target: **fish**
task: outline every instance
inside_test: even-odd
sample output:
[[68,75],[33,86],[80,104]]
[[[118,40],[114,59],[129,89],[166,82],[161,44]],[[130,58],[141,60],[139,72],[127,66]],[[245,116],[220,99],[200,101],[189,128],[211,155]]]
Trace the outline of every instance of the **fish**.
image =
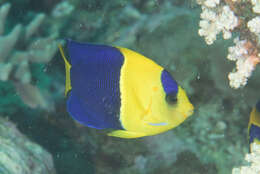
[[254,142],[255,143],[259,145],[260,145],[260,100],[258,100],[258,101],[254,107],[253,108],[250,114],[249,122],[248,127],[248,132],[249,146],[250,153],[251,151],[251,146]]
[[66,107],[70,116],[78,122],[86,126],[98,129],[112,129],[107,135],[122,138],[136,138],[155,135],[169,130],[176,127],[186,120],[189,116],[193,114],[194,107],[190,102],[184,90],[177,83],[167,70],[150,59],[136,52],[126,48],[99,44],[83,43],[78,42],[68,39],[65,46],[59,45],[59,49],[62,57],[65,63],[65,72],[66,76],[65,85]]

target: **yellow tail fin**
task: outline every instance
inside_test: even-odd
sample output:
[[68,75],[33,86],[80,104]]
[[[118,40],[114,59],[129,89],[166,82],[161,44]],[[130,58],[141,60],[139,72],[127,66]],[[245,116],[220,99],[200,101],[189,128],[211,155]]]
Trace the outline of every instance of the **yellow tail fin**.
[[63,59],[65,63],[66,78],[65,89],[65,96],[67,96],[67,93],[71,90],[72,86],[71,88],[70,72],[71,65],[70,64],[67,60],[65,56],[64,51],[61,44],[58,45],[58,46]]

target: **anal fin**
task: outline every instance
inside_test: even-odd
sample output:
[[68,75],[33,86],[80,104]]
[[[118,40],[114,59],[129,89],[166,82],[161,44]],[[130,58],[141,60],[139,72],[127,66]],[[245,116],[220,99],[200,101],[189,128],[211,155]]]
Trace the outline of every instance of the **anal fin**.
[[108,132],[108,136],[112,136],[122,138],[129,138],[127,139],[133,138],[137,138],[145,136],[148,136],[144,133],[134,132],[123,130],[117,130],[113,131],[109,133]]

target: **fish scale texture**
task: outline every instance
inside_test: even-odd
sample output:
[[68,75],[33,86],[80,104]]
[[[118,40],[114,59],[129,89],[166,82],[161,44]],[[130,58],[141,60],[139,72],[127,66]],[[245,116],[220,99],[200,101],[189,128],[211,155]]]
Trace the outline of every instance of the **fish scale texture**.
[[117,48],[107,46],[78,43],[72,41],[68,41],[68,48],[71,61],[71,83],[72,89],[68,101],[68,110],[72,117],[83,124],[92,127],[100,129],[108,128],[123,129],[119,120],[120,108],[121,104],[120,99],[120,71],[124,61],[123,56]]

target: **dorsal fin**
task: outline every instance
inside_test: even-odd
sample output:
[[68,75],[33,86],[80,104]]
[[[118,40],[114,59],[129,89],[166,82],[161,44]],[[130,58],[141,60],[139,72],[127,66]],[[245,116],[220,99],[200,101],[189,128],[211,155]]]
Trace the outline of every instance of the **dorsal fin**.
[[64,51],[61,44],[58,45],[58,46],[63,59],[65,64],[66,77],[65,88],[65,96],[67,96],[67,93],[71,90],[71,86],[70,73],[71,66],[69,62],[68,61],[65,56]]

